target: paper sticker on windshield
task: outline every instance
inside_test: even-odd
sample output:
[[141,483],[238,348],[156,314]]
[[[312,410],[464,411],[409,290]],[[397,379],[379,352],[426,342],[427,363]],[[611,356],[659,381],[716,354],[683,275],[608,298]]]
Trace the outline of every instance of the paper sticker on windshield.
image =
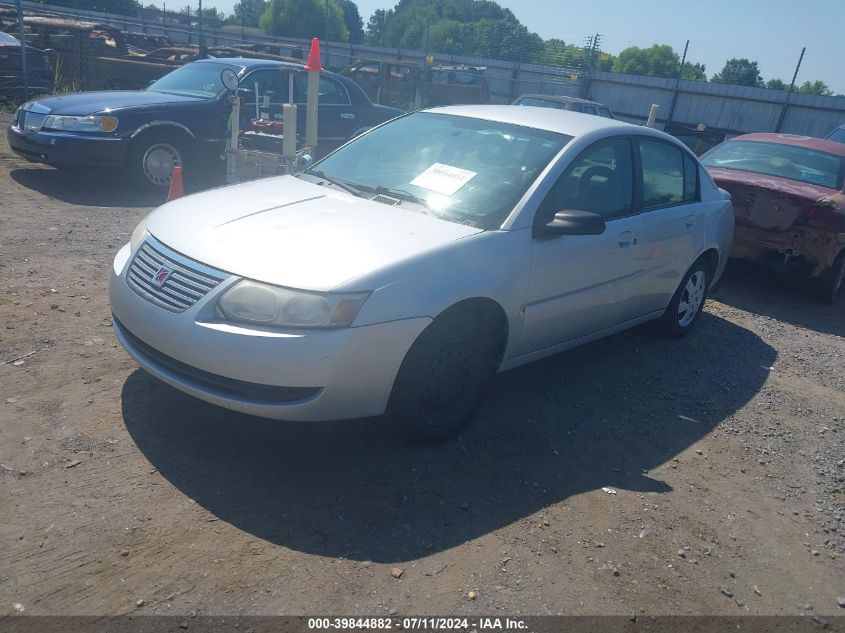
[[434,163],[414,179],[410,184],[439,193],[450,197],[478,173],[439,163]]

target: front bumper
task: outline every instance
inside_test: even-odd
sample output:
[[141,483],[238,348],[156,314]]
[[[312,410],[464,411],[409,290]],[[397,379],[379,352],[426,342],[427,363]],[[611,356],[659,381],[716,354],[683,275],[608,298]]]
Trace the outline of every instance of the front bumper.
[[234,410],[269,418],[303,421],[333,420],[373,416],[384,413],[400,364],[414,340],[431,321],[427,318],[413,318],[366,326],[323,330],[268,330],[226,323],[214,317],[213,307],[219,295],[239,279],[231,276],[193,306],[180,313],[167,311],[143,298],[128,285],[125,278],[130,256],[128,244],[117,254],[111,275],[110,294],[116,336],[137,362],[150,373],[178,389],[203,400]]
[[7,138],[10,148],[18,155],[30,161],[59,166],[70,165],[110,166],[119,167],[124,165],[128,143],[124,138],[116,137],[96,136],[89,134],[43,130],[31,133],[25,133],[14,124],[7,127]]

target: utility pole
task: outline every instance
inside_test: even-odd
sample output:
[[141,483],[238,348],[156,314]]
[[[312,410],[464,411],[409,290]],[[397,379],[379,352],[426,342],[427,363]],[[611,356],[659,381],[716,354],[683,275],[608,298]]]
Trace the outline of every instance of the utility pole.
[[584,52],[584,68],[582,68],[585,74],[585,79],[582,91],[582,97],[588,99],[590,91],[591,77],[595,64],[595,58],[601,42],[602,34],[598,33],[586,37]]
[[807,47],[803,47],[790,85],[785,98],[781,113],[776,126],[775,132],[780,132],[782,128],[788,107],[791,94],[793,91],[796,79]]

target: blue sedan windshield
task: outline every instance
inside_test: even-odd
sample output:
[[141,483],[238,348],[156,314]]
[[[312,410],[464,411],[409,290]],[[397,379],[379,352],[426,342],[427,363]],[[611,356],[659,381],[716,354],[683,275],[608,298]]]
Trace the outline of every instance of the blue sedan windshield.
[[192,63],[178,68],[153,83],[147,90],[151,91],[210,99],[215,98],[221,94],[224,89],[221,78],[222,71],[226,68],[230,68],[238,73],[242,67],[212,63]]

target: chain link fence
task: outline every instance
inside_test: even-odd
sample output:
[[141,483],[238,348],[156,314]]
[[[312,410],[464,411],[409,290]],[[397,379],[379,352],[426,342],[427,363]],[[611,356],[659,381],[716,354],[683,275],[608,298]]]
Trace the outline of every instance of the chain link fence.
[[[538,50],[529,35],[497,44],[485,39],[486,49],[497,53],[486,58],[457,54],[452,43],[421,50],[327,41],[321,41],[323,67],[351,78],[363,88],[373,102],[409,110],[448,104],[511,104],[521,95],[554,95],[599,101],[626,121],[645,123],[651,104],[659,104],[658,126],[676,124],[720,129],[728,135],[754,131],[777,131],[822,136],[845,120],[845,97],[789,94],[783,91],[706,82],[610,73],[598,46],[599,35],[588,38],[582,47],[562,44]],[[21,24],[16,6],[0,3],[0,104],[10,108],[35,95],[105,89],[141,89],[177,67],[204,56],[223,58],[248,57],[300,62],[307,54],[310,38],[273,38],[258,30],[235,25],[217,26],[203,25],[189,15],[143,9],[131,17],[69,9],[51,12],[32,0],[19,0],[24,8],[22,23],[26,47],[27,73],[23,75],[23,50],[19,44]]]
[[[273,38],[237,26],[203,30],[189,20],[142,14],[136,17],[55,13],[34,9],[25,10],[22,21],[26,48],[27,73],[23,73],[23,56],[19,41],[20,22],[14,6],[0,4],[0,29],[2,36],[0,99],[11,105],[40,94],[109,89],[141,89],[176,67],[202,57],[252,57],[290,61],[303,60],[311,42],[305,38]],[[323,66],[357,81],[374,102],[407,109],[454,104],[510,103],[523,93],[583,96],[585,69],[577,57],[571,67],[553,67],[522,63],[516,59],[477,58],[434,51],[391,49],[361,44],[321,42]]]

